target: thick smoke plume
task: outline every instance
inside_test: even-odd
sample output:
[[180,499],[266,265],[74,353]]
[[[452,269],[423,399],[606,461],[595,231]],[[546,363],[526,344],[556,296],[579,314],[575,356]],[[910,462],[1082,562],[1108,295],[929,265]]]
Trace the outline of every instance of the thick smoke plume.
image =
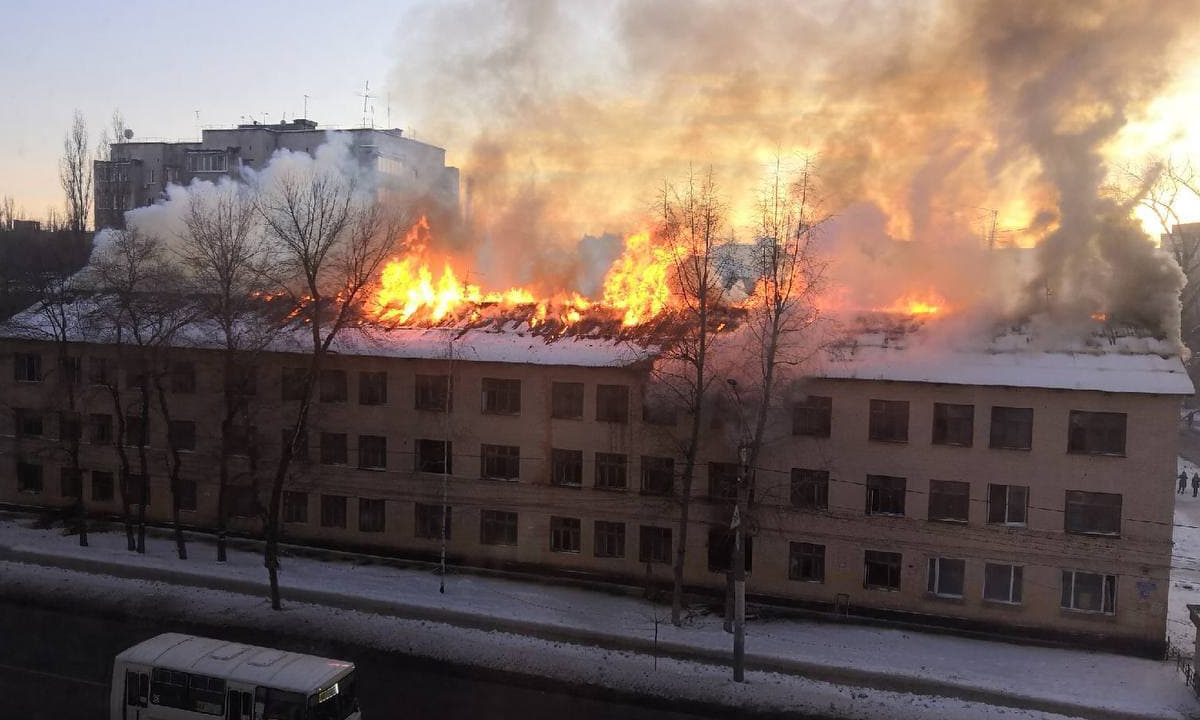
[[[614,4],[460,0],[419,5],[404,19],[397,42],[398,62],[389,80],[410,125],[448,148],[469,179],[469,223],[451,233],[459,247],[486,248],[497,282],[525,282],[557,274],[558,284],[581,273],[574,245],[584,233],[625,232],[650,223],[656,187],[687,172],[688,165],[713,165],[734,210],[731,231],[749,240],[755,191],[776,156],[815,155],[828,209],[837,216],[825,237],[837,283],[832,299],[856,309],[881,307],[911,289],[936,288],[953,306],[1061,326],[1102,311],[1177,340],[1179,272],[1118,206],[1102,197],[1106,145],[1168,85],[1200,18],[1184,0],[1064,2],[962,1],[939,3],[649,0]],[[986,250],[990,246],[1040,246],[1035,257]]]

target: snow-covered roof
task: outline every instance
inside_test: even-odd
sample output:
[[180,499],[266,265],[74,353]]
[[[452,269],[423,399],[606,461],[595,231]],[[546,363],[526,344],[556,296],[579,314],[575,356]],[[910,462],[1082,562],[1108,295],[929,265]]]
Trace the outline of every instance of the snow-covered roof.
[[837,345],[815,374],[823,378],[1074,390],[1171,395],[1192,395],[1194,388],[1180,357],[1152,339],[1116,336],[1100,346],[1074,348],[1070,351],[1039,349],[1027,335],[1010,332],[983,344],[943,338],[920,343],[914,336],[922,332],[910,329],[906,337],[879,333],[864,333]]

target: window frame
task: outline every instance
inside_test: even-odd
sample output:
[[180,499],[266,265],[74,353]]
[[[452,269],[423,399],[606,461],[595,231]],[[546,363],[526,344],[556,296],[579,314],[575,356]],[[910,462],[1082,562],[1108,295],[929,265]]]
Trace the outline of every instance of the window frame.
[[581,554],[582,538],[582,522],[579,518],[560,516],[550,516],[550,551],[555,553],[576,554]]
[[512,416],[519,416],[521,412],[521,379],[505,378],[483,377],[481,381],[481,413],[489,415]]
[[[827,511],[829,507],[829,490],[830,474],[828,470],[821,470],[802,468],[792,468],[790,480],[790,494],[789,498],[791,507],[803,510],[814,511]],[[812,494],[811,503],[805,495]],[[807,491],[811,488],[811,494]]]
[[308,512],[309,492],[303,491],[284,490],[281,504],[281,514],[283,523],[300,524],[308,524]]
[[551,419],[582,420],[584,415],[585,384],[580,382],[560,382],[556,381],[551,383]]
[[362,470],[379,471],[387,470],[388,463],[387,436],[371,435],[358,435],[358,468]]
[[[984,561],[984,579],[982,591],[982,598],[985,602],[1009,605],[1023,605],[1023,585],[1024,565],[1012,563]],[[989,568],[1008,568],[1008,590],[1006,594],[1008,599],[988,596],[989,584]]]
[[629,423],[630,389],[628,385],[596,384],[596,397],[595,418],[597,422],[606,422],[624,424]]
[[380,498],[372,498],[358,497],[358,533],[386,533],[386,499]]
[[621,521],[594,520],[594,533],[593,556],[600,558],[623,559],[626,555],[626,523]]
[[[893,400],[870,398],[869,406],[868,440],[872,442],[881,442],[895,444],[904,444],[909,442],[910,413],[910,402],[906,400]],[[902,419],[900,412],[903,408]]]
[[[320,493],[319,528],[347,529],[348,504],[347,500],[348,496]],[[340,522],[337,521],[340,516]]]
[[[871,516],[898,517],[906,517],[907,478],[903,477],[868,474],[866,478],[866,515]],[[898,512],[893,508],[898,500],[899,508]],[[888,510],[882,509],[885,504],[894,509]]]
[[[996,406],[991,406],[989,433],[989,449],[1032,451],[1034,409],[1008,406]],[[1025,444],[1011,444],[1010,440],[1013,435],[1021,436],[1016,442]],[[1029,415],[1027,419],[1016,417],[1017,413]]]
[[519,543],[519,513],[510,511],[483,509],[480,515],[480,545],[511,547],[517,547]]
[[380,371],[360,371],[358,373],[358,404],[365,406],[386,406],[388,402],[388,374],[386,370]]
[[[929,485],[927,516],[928,521],[956,524],[969,524],[971,503],[970,491],[971,487],[969,482],[961,481],[930,479]],[[946,498],[941,501],[954,507],[951,508],[939,508],[935,515],[935,504],[939,498]],[[961,503],[961,515],[948,514],[947,509],[957,509]]]
[[[926,594],[938,598],[960,600],[964,599],[966,586],[966,559],[938,556],[930,556],[927,562],[927,581]],[[956,563],[960,564],[961,572],[958,579],[960,584],[957,592],[948,592],[941,587],[943,578],[947,576],[953,578],[953,574],[946,572],[942,565]]]
[[21,383],[34,383],[43,381],[42,364],[41,354],[34,352],[14,352],[14,382]]
[[[594,467],[593,488],[608,491],[627,491],[629,487],[628,480],[629,459],[627,454],[621,453],[609,453],[595,452]],[[617,473],[620,477],[620,485],[610,482]]]
[[[669,496],[673,493],[674,485],[674,458],[659,456],[641,456],[640,469],[641,484],[640,491],[642,495],[661,496]],[[660,487],[661,483],[651,482],[660,473],[666,473],[666,480],[665,487]]]
[[[673,537],[672,528],[668,527],[639,525],[639,562],[645,564],[672,564]],[[662,550],[661,554],[655,550]]]
[[519,482],[520,478],[521,453],[519,446],[500,445],[485,443],[480,444],[480,479],[508,482]]
[[[864,568],[863,585],[864,589],[882,590],[889,592],[899,592],[902,588],[903,564],[903,555],[898,553],[865,549],[864,554]],[[871,568],[873,564],[877,566],[884,566],[889,584],[883,585],[871,582]],[[893,569],[895,574],[895,585],[891,584]]]
[[[1067,450],[1068,454],[1117,457],[1126,457],[1128,438],[1128,414],[1123,412],[1103,411],[1088,411],[1071,409],[1068,416],[1068,441]],[[1114,440],[1119,432],[1119,443],[1110,446],[1109,442]]]
[[[1100,572],[1062,568],[1060,572],[1060,609],[1070,612],[1097,615],[1115,616],[1117,612],[1117,593],[1118,575]],[[1081,575],[1094,576],[1100,578],[1100,610],[1077,607],[1078,597],[1077,591],[1079,584],[1078,579]],[[1071,604],[1065,604],[1069,595]],[[1071,583],[1066,582],[1069,574]]]
[[[452,475],[453,455],[452,441],[429,438],[415,438],[414,443],[414,450],[415,472],[442,475]],[[431,453],[436,445],[441,452]],[[431,469],[439,466],[441,469]]]
[[[799,541],[789,542],[788,571],[788,579],[793,581],[820,584],[824,584],[826,577],[826,560],[827,548],[824,544]],[[819,571],[806,575],[804,571],[807,562],[807,567],[819,569]]]
[[[933,410],[933,424],[930,444],[955,447],[973,447],[974,427],[974,412],[975,408],[974,404],[944,403],[935,402]],[[954,413],[962,413],[965,408],[965,416],[954,417]]]
[[832,414],[833,397],[829,396],[808,395],[804,401],[794,405],[792,411],[792,435],[822,438],[831,438]]
[[582,488],[583,468],[583,451],[558,448],[551,448],[551,485],[557,487]]
[[443,514],[443,505],[417,502],[414,506],[414,537],[422,539],[430,539],[441,540],[443,531],[442,524],[444,514],[445,522],[445,539],[448,541],[452,539],[452,516],[453,506],[445,505]]
[[[1075,490],[1066,490],[1064,501],[1064,532],[1075,535],[1117,537],[1122,536],[1123,514],[1123,495],[1119,493],[1110,493]],[[1115,512],[1115,530],[1103,529],[1086,529],[1072,523],[1073,518],[1077,523],[1090,518],[1093,522]],[[1104,502],[1086,503],[1087,499],[1096,500],[1101,498],[1109,499]],[[1115,497],[1115,503],[1110,500]]]
[[452,383],[449,375],[415,374],[414,379],[414,410],[441,412],[452,412]]
[[[988,505],[987,524],[997,524],[1012,527],[1027,527],[1028,520],[1029,487],[1000,483],[988,483]],[[1024,499],[1021,506],[1024,520],[1018,521],[1010,520],[1013,503],[1011,502],[1014,488],[1019,488],[1023,491]],[[998,488],[1004,488],[1005,500],[1003,506],[1004,520],[994,520],[995,506],[994,497]]]

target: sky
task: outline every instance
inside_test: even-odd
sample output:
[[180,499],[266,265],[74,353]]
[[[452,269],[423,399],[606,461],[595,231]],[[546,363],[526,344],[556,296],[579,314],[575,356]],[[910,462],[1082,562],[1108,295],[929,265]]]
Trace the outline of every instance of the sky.
[[[247,3],[216,0],[187,4],[126,0],[111,3],[79,0],[0,0],[0,165],[0,196],[11,195],[30,217],[41,218],[49,205],[62,205],[56,166],[74,109],[82,110],[94,143],[116,107],[138,138],[194,139],[200,126],[236,124],[249,117],[277,121],[285,112],[289,119],[303,115],[305,93],[309,95],[308,116],[323,125],[360,125],[364,81],[373,89],[376,125],[385,125],[387,114],[386,79],[395,64],[397,35],[407,0],[355,0],[353,11],[340,11],[339,4],[326,2],[263,0]],[[391,98],[392,125],[408,128],[402,102]]]

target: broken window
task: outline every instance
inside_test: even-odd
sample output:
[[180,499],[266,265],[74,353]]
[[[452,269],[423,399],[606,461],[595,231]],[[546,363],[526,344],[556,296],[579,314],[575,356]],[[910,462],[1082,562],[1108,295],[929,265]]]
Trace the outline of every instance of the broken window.
[[560,419],[581,419],[583,415],[584,387],[583,383],[553,382],[552,387],[552,417]]
[[1011,449],[1030,450],[1032,443],[1033,408],[1019,408],[995,406],[991,410],[990,447],[996,449]]
[[909,402],[871,399],[869,409],[870,414],[869,423],[869,439],[875,441],[904,443],[908,441]]
[[486,479],[513,480],[519,479],[520,471],[520,450],[518,446],[507,446],[484,444],[481,447],[481,477]]
[[1115,614],[1117,577],[1113,575],[1084,572],[1064,569],[1061,573],[1061,606],[1067,609],[1106,614]]
[[952,445],[970,447],[973,443],[973,431],[974,405],[934,403],[934,410],[932,440],[933,444]]
[[793,580],[822,583],[825,579],[825,545],[800,542],[791,542],[789,549],[789,578]]
[[551,551],[565,553],[579,553],[581,545],[581,521],[577,518],[572,518],[552,516],[550,520],[551,546]]
[[791,485],[790,490],[791,504],[795,507],[812,510],[824,510],[828,508],[829,472],[825,470],[815,470],[792,468],[791,473]]
[[1126,446],[1126,413],[1095,412],[1071,410],[1069,418],[1068,452],[1086,454],[1124,455]]
[[874,475],[867,475],[866,502],[866,512],[870,515],[897,515],[901,516],[905,514],[906,479],[901,477]]
[[940,597],[959,598],[963,597],[963,592],[965,577],[965,560],[935,557],[929,559],[927,578],[927,592]]
[[930,480],[928,519],[932,520],[965,522],[969,521],[970,487],[968,482]]
[[596,408],[596,421],[624,423],[628,422],[629,388],[623,385],[597,385]]
[[521,385],[520,380],[512,379],[482,378],[482,413],[491,414],[518,415],[521,410]]
[[1028,487],[1002,484],[989,484],[988,522],[1012,525],[1025,525],[1027,516],[1027,509]]
[[583,454],[581,450],[552,449],[551,468],[551,483],[556,486],[581,487],[582,483],[582,476]]
[[1121,529],[1122,495],[1118,494],[1080,491],[1066,491],[1065,528],[1067,533],[1089,534],[1120,535]]
[[900,590],[901,581],[902,555],[897,553],[867,550],[864,554],[864,587],[870,589]]
[[831,431],[832,397],[810,395],[802,402],[797,404],[793,409],[793,427],[792,431],[794,435],[818,437],[830,437]]
[[444,474],[452,474],[452,443],[448,441],[425,439],[417,439],[415,456],[417,472]]

